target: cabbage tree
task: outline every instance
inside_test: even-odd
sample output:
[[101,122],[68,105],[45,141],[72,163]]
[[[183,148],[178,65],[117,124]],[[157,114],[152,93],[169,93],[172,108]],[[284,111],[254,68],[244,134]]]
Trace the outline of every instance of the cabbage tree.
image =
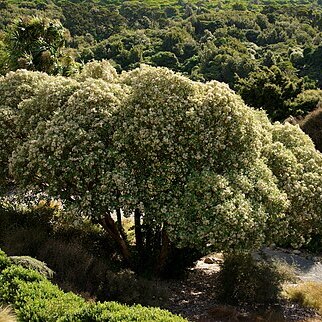
[[24,68],[30,70],[36,70],[51,73],[57,73],[58,67],[58,58],[61,54],[61,50],[64,46],[66,39],[66,32],[60,22],[38,17],[23,17],[16,20],[9,28],[5,41],[9,54],[9,67],[14,70],[20,68]]

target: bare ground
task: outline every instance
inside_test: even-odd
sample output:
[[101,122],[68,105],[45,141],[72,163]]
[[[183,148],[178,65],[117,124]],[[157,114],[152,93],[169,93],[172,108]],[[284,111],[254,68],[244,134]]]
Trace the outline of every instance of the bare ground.
[[[214,256],[207,259],[205,264],[205,257],[197,262],[196,266],[190,271],[187,279],[183,281],[174,281],[168,284],[171,297],[165,308],[174,313],[179,314],[192,322],[248,321],[287,322],[299,321],[314,322],[322,321],[321,317],[313,310],[308,308],[304,308],[296,304],[287,302],[286,301],[270,307],[258,307],[255,312],[253,308],[245,307],[236,307],[220,305],[216,300],[215,278],[220,268],[219,264],[221,260],[220,256]],[[322,279],[322,271],[320,262],[312,258],[308,259],[302,254],[296,254],[282,250],[275,250],[271,253],[267,250],[269,256],[273,258],[278,258],[294,264],[295,260],[298,274],[303,280],[309,280],[312,276],[314,280],[318,280]]]

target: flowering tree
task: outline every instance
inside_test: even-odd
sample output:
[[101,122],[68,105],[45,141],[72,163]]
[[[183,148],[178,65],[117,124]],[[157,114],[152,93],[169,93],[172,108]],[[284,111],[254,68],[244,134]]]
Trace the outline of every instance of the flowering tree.
[[16,146],[20,143],[22,139],[16,124],[17,120],[20,115],[19,105],[22,101],[31,98],[38,90],[40,84],[48,78],[48,75],[41,73],[36,73],[38,72],[31,73],[24,70],[20,70],[16,72],[10,72],[4,77],[0,77],[0,158],[0,189],[6,187],[10,181],[8,174],[9,164],[9,158]]
[[[142,67],[120,75],[106,62],[91,62],[75,80],[58,77],[45,77],[31,96],[21,100],[15,119],[17,131],[21,134],[19,144],[15,144],[11,154],[7,154],[11,171],[17,183],[42,189],[51,195],[64,199],[66,203],[75,206],[85,214],[96,219],[117,242],[125,259],[130,260],[130,254],[120,225],[116,225],[111,215],[113,211],[127,215],[134,213],[136,241],[139,254],[153,253],[159,258],[157,269],[162,271],[171,245],[206,249],[210,246],[224,251],[253,249],[267,243],[288,237],[295,243],[303,243],[320,224],[322,157],[315,149],[310,139],[297,127],[289,125],[271,124],[265,114],[251,109],[225,85],[217,82],[203,83],[194,82],[165,68]],[[8,76],[1,79],[2,84],[10,83]],[[14,110],[8,103],[1,109]],[[5,138],[7,129],[3,128],[1,138]],[[17,83],[7,87],[19,88]]]

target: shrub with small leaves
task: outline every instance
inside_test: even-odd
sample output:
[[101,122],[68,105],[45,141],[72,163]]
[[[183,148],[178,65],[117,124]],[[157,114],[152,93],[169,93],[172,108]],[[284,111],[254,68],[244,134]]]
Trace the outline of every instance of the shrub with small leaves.
[[280,293],[282,290],[282,284],[285,280],[285,276],[277,270],[273,263],[269,263],[264,261],[258,261],[253,258],[252,255],[243,253],[236,253],[234,254],[226,255],[218,277],[218,297],[222,302],[235,305],[238,304],[249,304],[253,305],[258,304],[266,304],[278,301]]
[[0,272],[5,269],[11,265],[11,261],[9,257],[0,249]]

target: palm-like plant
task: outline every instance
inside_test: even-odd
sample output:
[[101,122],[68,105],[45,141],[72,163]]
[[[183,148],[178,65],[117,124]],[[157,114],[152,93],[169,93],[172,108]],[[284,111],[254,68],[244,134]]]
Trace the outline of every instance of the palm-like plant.
[[23,17],[25,18],[20,18],[14,22],[9,31],[6,38],[6,42],[10,53],[10,64],[12,69],[26,68],[24,69],[43,71],[52,74],[57,72],[58,64],[58,58],[61,53],[61,49],[65,43],[65,30],[59,21],[51,21],[45,18],[35,17]]

